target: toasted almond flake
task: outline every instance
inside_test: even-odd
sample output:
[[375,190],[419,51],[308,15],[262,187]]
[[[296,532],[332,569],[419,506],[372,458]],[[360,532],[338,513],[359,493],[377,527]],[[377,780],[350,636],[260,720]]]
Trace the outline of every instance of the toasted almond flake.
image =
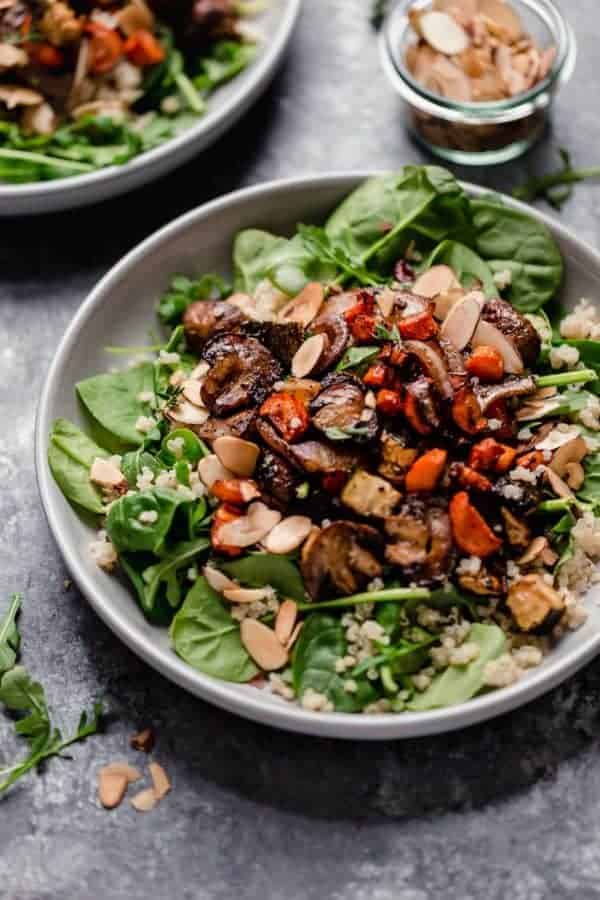
[[500,37],[506,36],[509,43],[517,41],[521,36],[523,31],[520,17],[511,5],[503,0],[479,0],[479,8],[480,14],[484,17],[489,28],[491,27],[495,34]]
[[504,364],[504,369],[507,374],[521,374],[524,370],[524,366],[522,358],[515,346],[497,327],[484,320],[480,320],[471,342],[474,349],[481,345],[490,346],[497,350],[502,356]]
[[317,380],[289,378],[285,382],[280,382],[275,388],[280,391],[297,395],[304,401],[310,401],[318,394],[321,389],[321,384]]
[[294,377],[299,378],[303,378],[311,373],[316,366],[322,354],[327,342],[326,336],[321,332],[310,337],[304,341],[295,354],[291,362],[291,372]]
[[150,726],[131,736],[130,741],[130,745],[133,749],[150,754],[155,744],[155,735],[154,731]]
[[141,791],[131,798],[130,801],[131,805],[139,812],[147,812],[152,810],[156,806],[159,801],[159,799],[156,794],[154,788],[148,788]]
[[278,523],[263,541],[263,545],[268,552],[275,554],[287,554],[298,548],[307,538],[312,528],[312,520],[306,516],[296,515],[287,517]]
[[0,43],[0,68],[7,68],[18,67],[26,65],[28,61],[28,55],[23,49],[9,43]]
[[555,46],[550,46],[541,53],[539,75],[541,81],[546,78],[550,72],[554,64],[557,54],[557,50]]
[[281,520],[281,513],[271,509],[261,502],[255,502],[250,505],[245,516],[240,516],[233,521],[224,524],[220,529],[219,536],[222,544],[242,548],[262,541]]
[[478,325],[485,300],[485,296],[480,292],[475,291],[468,294],[456,303],[449,312],[441,327],[441,335],[459,350],[463,350],[470,342]]
[[385,289],[377,293],[375,298],[378,306],[383,316],[386,317],[390,316],[395,304],[396,295],[394,291],[390,289]]
[[209,416],[208,410],[199,408],[186,400],[182,400],[174,406],[165,411],[166,417],[172,422],[181,425],[200,425],[204,423]]
[[460,289],[461,286],[453,270],[448,265],[435,265],[418,277],[413,286],[412,290],[414,294],[430,299],[456,289]]
[[44,102],[44,98],[42,94],[36,91],[18,85],[8,84],[0,84],[0,102],[5,104],[8,109],[12,109],[21,106],[36,106]]
[[585,472],[582,466],[579,462],[571,461],[565,467],[565,480],[567,484],[572,490],[577,491],[582,487],[585,480]]
[[568,498],[572,498],[575,496],[564,480],[550,468],[546,468],[545,473],[545,477],[553,491],[558,497],[567,499]]
[[208,372],[210,368],[209,364],[203,361],[202,361],[194,368],[190,375],[190,379],[197,380],[203,379]]
[[548,548],[548,542],[546,538],[540,535],[533,540],[525,552],[517,561],[518,565],[522,565],[530,563],[540,557],[544,550]]
[[222,593],[225,598],[233,603],[249,604],[265,600],[271,596],[272,592],[271,588],[243,588],[236,584],[234,586],[223,589]]
[[515,418],[519,421],[528,421],[536,419],[541,416],[547,415],[559,407],[561,403],[557,400],[549,397],[547,400],[536,402],[529,402],[520,407],[516,414]]
[[221,571],[207,564],[203,569],[203,574],[210,586],[219,593],[223,593],[227,589],[234,589],[240,587],[237,583],[231,579]]
[[247,317],[258,322],[263,318],[259,309],[259,305],[257,299],[246,294],[237,292],[227,298],[227,302],[241,310]]
[[241,640],[248,653],[263,671],[273,671],[281,668],[287,663],[288,653],[278,640],[275,633],[272,629],[255,619],[246,618],[241,622],[240,631]]
[[555,565],[559,558],[557,553],[555,553],[552,549],[548,547],[542,553],[540,558],[542,562],[545,566],[551,567]]
[[465,296],[466,292],[461,288],[456,288],[438,295],[434,299],[434,316],[438,321],[442,321],[446,318],[453,306],[461,300]]
[[163,799],[171,789],[171,783],[164,768],[159,763],[152,761],[148,766],[153,784],[153,787],[157,800]]
[[278,321],[282,323],[291,322],[298,322],[306,328],[311,323],[318,313],[324,300],[324,290],[322,285],[318,282],[310,282],[303,288],[301,292],[284,306],[280,311],[278,317]]
[[90,481],[104,488],[114,489],[126,484],[126,480],[123,474],[118,467],[106,459],[96,458],[92,464],[90,471]]
[[98,798],[103,807],[107,809],[113,809],[120,805],[127,791],[128,781],[126,776],[122,774],[110,773],[101,770],[98,777]]
[[534,394],[532,394],[530,399],[535,402],[539,400],[544,400],[557,395],[558,391],[556,387],[550,386],[551,387],[538,388]]
[[143,0],[129,0],[131,1],[116,14],[116,18],[119,26],[126,36],[130,36],[136,32],[143,30],[153,32],[155,22],[154,15]]
[[434,93],[438,93],[442,96],[460,102],[471,102],[473,93],[471,81],[464,71],[455,63],[444,56],[438,55],[424,81],[425,86]]
[[446,13],[433,10],[424,14],[419,17],[419,26],[422,37],[436,50],[449,56],[461,53],[466,50],[470,43],[469,37],[465,29]]
[[275,634],[280,643],[285,647],[290,639],[295,626],[298,612],[297,604],[292,599],[286,599],[281,605],[275,621]]
[[439,11],[447,13],[455,19],[459,14],[463,15],[466,21],[471,20],[477,13],[479,9],[479,4],[478,0],[433,0],[432,8]]
[[213,443],[213,450],[223,465],[235,474],[244,477],[250,477],[253,473],[259,456],[260,450],[256,444],[234,436],[223,436],[216,439]]
[[205,409],[201,394],[202,385],[200,381],[191,378],[181,383],[182,391],[184,398],[194,406],[203,410]]
[[216,454],[210,454],[200,460],[197,467],[200,478],[205,485],[209,490],[216,481],[230,480],[235,477],[233,472],[223,466]]
[[285,646],[288,653],[294,645],[300,633],[304,623],[301,621],[296,624],[296,625],[290,637]]
[[100,774],[113,775],[121,776],[126,778],[128,784],[136,781],[142,778],[142,773],[135,767],[124,761],[118,761],[105,766],[100,770]]

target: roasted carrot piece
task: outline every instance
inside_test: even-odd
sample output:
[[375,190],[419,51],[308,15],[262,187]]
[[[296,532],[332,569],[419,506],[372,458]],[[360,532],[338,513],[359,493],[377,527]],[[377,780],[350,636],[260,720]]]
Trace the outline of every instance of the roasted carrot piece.
[[387,389],[382,389],[377,393],[376,400],[376,405],[378,410],[386,415],[397,415],[404,411],[404,403],[402,398],[402,394],[398,391]]
[[63,53],[51,44],[46,42],[39,43],[33,42],[27,43],[27,51],[31,59],[39,65],[49,69],[54,69],[61,68],[64,64],[65,59]]
[[428,310],[420,313],[406,317],[398,322],[398,329],[402,339],[427,340],[435,336],[438,331],[438,327],[432,315]]
[[287,392],[279,392],[272,395],[265,400],[260,409],[260,415],[268,417],[284,439],[290,442],[301,436],[309,428],[309,417],[306,407],[299,397]]
[[89,67],[93,74],[103,74],[113,69],[122,57],[124,48],[124,43],[117,31],[97,22],[88,22],[83,29],[91,36],[90,45],[90,60]]
[[445,467],[448,454],[446,450],[438,449],[432,449],[421,456],[414,462],[407,473],[405,482],[407,491],[412,492],[420,492],[433,491],[442,475]]
[[243,516],[243,512],[239,508],[227,504],[223,504],[218,507],[213,516],[211,527],[211,545],[215,551],[231,557],[239,556],[243,552],[242,548],[224,544],[220,537],[220,531],[225,524],[232,522]]
[[522,456],[517,459],[516,464],[521,467],[532,470],[534,470],[540,466],[544,466],[546,462],[543,451],[535,450]]
[[165,57],[165,51],[163,47],[154,35],[149,30],[141,29],[129,36],[125,43],[124,51],[131,62],[140,67],[145,67],[158,64],[163,61]]
[[504,374],[504,361],[502,356],[498,350],[491,346],[481,345],[473,350],[472,354],[466,362],[466,368],[469,373],[484,382],[490,383],[499,382],[502,378]]
[[476,470],[490,471],[501,473],[508,471],[512,466],[516,457],[516,450],[509,446],[501,443],[492,438],[486,438],[472,447],[469,456],[469,465]]
[[393,376],[392,372],[386,364],[382,362],[377,362],[371,365],[363,377],[363,382],[372,387],[383,387],[389,384]]
[[237,505],[242,505],[248,503],[252,500],[260,497],[260,492],[255,481],[248,479],[227,479],[214,482],[210,488],[210,493],[225,503]]
[[498,551],[502,545],[502,541],[497,537],[489,527],[482,516],[472,504],[466,491],[462,491],[454,495],[449,506],[449,512],[453,536],[456,544],[463,552],[473,556],[484,558]]
[[452,408],[452,416],[455,422],[461,430],[468,434],[476,434],[484,428],[486,423],[481,411],[478,401],[471,389],[465,386],[457,391],[454,398]]
[[488,491],[492,489],[493,485],[489,480],[479,472],[468,466],[464,465],[460,465],[458,469],[458,479],[461,485],[466,488],[482,491]]
[[359,313],[352,321],[350,325],[350,329],[355,340],[359,343],[373,341],[377,324],[377,318],[373,315]]

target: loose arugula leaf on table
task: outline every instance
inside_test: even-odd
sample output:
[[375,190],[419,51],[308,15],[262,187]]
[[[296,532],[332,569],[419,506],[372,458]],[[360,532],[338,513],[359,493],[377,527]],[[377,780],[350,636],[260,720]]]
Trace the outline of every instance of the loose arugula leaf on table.
[[559,148],[558,152],[562,163],[558,170],[544,175],[531,177],[528,181],[514,189],[512,193],[515,198],[528,202],[543,199],[555,209],[560,211],[565,202],[571,197],[575,184],[586,180],[600,178],[600,167],[596,166],[578,169],[573,166],[570,153],[564,148]]
[[479,693],[485,686],[484,670],[487,663],[499,657],[506,649],[506,638],[502,630],[497,626],[476,623],[472,625],[466,640],[477,645],[480,653],[477,658],[465,666],[451,666],[433,679],[431,685],[423,692],[415,696],[407,705],[411,711],[421,711],[452,706],[467,701]]
[[265,553],[256,553],[231,562],[225,563],[219,566],[225,573],[242,584],[254,588],[269,586],[273,587],[281,597],[293,599],[298,602],[306,601],[306,594],[303,581],[297,563],[285,556]]
[[520,312],[534,312],[551,300],[562,283],[564,267],[560,250],[546,226],[533,217],[504,205],[493,197],[472,198],[471,203],[475,233],[474,248],[494,274],[509,270],[513,279],[504,294]]
[[200,577],[188,593],[181,608],[174,618],[170,628],[170,636],[175,652],[190,665],[199,671],[216,678],[237,683],[247,682],[259,673],[241,642],[239,625],[224,607],[218,595],[210,586],[204,577]]
[[190,303],[198,300],[223,299],[231,294],[231,286],[217,274],[207,274],[196,280],[192,280],[182,275],[175,276],[171,281],[169,290],[161,296],[158,306],[158,316],[163,323],[170,325],[178,325]]
[[343,689],[347,676],[338,673],[335,668],[336,660],[346,655],[347,644],[340,620],[324,614],[315,613],[307,617],[295,646],[292,665],[293,685],[297,697],[301,698],[308,689],[312,689],[326,696],[332,703],[337,711],[352,713],[357,712],[378,698],[378,694],[374,685],[361,675],[357,679],[357,692],[350,694]]
[[90,418],[90,429],[102,436],[102,443],[115,452],[141,445],[145,437],[136,428],[136,422],[140,416],[148,415],[150,411],[149,404],[139,399],[140,394],[154,393],[154,365],[148,361],[134,367],[115,373],[100,374],[83,380],[76,384],[76,392]]
[[15,665],[20,644],[20,635],[17,627],[16,620],[22,604],[22,596],[16,593],[11,596],[9,608],[0,623],[0,677]]
[[489,267],[481,257],[466,245],[448,239],[437,246],[419,268],[419,271],[426,271],[435,265],[444,264],[452,268],[461,283],[466,289],[470,289],[480,282],[483,286],[483,291],[487,297],[498,297],[498,290],[494,282],[492,272]]
[[89,475],[91,466],[96,458],[106,458],[109,454],[96,444],[72,423],[64,419],[59,419],[54,422],[48,449],[48,462],[54,478],[67,499],[79,507],[95,514],[103,513],[104,505],[100,491],[90,482]]

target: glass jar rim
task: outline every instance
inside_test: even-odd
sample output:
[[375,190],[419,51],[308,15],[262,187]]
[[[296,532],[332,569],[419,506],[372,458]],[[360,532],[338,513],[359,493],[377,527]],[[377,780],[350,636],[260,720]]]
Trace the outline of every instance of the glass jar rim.
[[577,52],[574,32],[563,14],[551,0],[520,0],[545,23],[551,33],[557,47],[557,54],[551,69],[544,79],[524,93],[502,100],[482,102],[464,102],[451,100],[433,93],[415,80],[394,48],[401,46],[403,37],[411,26],[408,16],[409,9],[428,6],[432,0],[398,0],[386,18],[380,37],[380,44],[385,70],[404,98],[422,111],[453,121],[468,121],[473,124],[500,123],[522,118],[548,106],[557,87],[567,82],[573,73]]

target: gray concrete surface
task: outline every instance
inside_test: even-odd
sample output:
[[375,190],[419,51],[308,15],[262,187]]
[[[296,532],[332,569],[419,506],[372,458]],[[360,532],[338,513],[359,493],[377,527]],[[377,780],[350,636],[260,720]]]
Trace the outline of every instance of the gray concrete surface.
[[[568,897],[586,900],[600,896],[600,716],[600,660],[544,699],[502,719],[446,737],[373,745],[294,737],[245,722],[191,698],[136,660],[96,618],[75,588],[64,588],[66,573],[39,506],[32,460],[34,413],[41,384],[63,330],[91,286],[123,254],[154,229],[190,207],[242,185],[294,174],[369,166],[390,167],[425,157],[405,137],[398,102],[380,73],[375,40],[367,24],[367,0],[308,0],[286,62],[273,88],[245,120],[210,152],[169,178],[138,193],[93,209],[28,221],[0,221],[0,610],[9,591],[23,590],[26,600],[22,623],[25,661],[42,681],[65,722],[73,722],[81,707],[104,695],[111,709],[106,733],[73,750],[73,761],[52,761],[41,775],[31,775],[0,802],[0,897],[10,900],[231,900],[431,900],[446,896],[466,900],[541,900]],[[497,170],[473,171],[470,177],[500,189],[512,186],[531,165],[548,164],[557,146],[567,145],[581,164],[598,162],[600,140],[597,1],[580,0],[567,6],[581,47],[576,79],[560,99],[553,134],[531,160]],[[107,814],[95,800],[95,773],[102,763],[128,755],[127,735],[148,723],[158,730],[157,756],[173,778],[174,790],[158,809],[144,817],[126,806]],[[586,240],[600,243],[600,185],[581,187],[561,215]],[[0,724],[0,755],[8,759],[16,750],[9,725]]]

